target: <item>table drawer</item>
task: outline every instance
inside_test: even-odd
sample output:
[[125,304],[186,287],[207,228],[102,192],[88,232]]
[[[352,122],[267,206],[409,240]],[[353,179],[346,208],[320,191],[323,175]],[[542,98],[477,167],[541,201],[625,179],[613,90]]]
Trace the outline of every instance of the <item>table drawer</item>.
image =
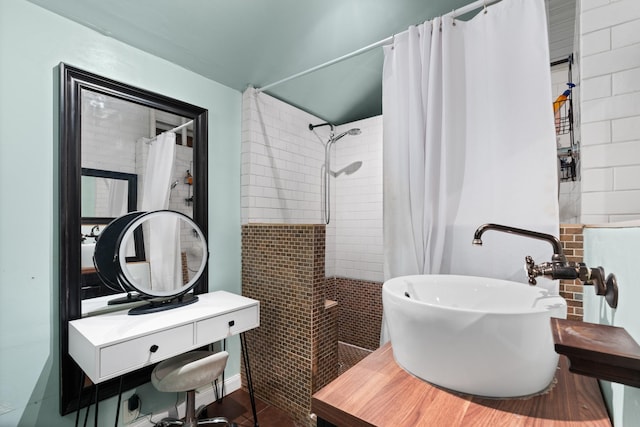
[[106,347],[100,348],[100,379],[104,380],[118,375],[122,373],[131,371],[185,352],[193,348],[194,337],[192,324],[185,325],[154,333]]
[[196,345],[199,346],[214,342],[259,326],[260,321],[259,314],[259,305],[255,305],[207,319],[196,322]]

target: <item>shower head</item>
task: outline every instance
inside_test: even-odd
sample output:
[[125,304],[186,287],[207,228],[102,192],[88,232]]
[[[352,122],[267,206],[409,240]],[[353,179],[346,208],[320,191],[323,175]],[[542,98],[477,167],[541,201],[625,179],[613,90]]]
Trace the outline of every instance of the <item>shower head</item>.
[[335,172],[331,171],[330,170],[330,174],[334,177],[337,177],[342,174],[350,175],[358,171],[361,167],[363,163],[362,161],[356,161]]
[[171,185],[170,188],[173,189],[177,186],[178,182],[178,180],[174,181]]
[[355,161],[347,166],[342,170],[346,175],[350,175],[354,173],[360,169],[363,163],[362,161]]
[[335,142],[347,135],[357,135],[361,134],[361,130],[358,128],[353,128],[349,130],[340,134],[337,136],[331,138],[331,142]]

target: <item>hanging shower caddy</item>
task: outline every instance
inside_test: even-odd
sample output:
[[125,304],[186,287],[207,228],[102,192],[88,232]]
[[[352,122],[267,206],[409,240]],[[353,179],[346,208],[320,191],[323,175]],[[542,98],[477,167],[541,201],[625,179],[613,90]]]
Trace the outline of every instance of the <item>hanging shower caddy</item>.
[[554,119],[555,129],[558,140],[564,139],[566,145],[566,139],[568,135],[568,146],[563,144],[558,147],[558,156],[560,160],[560,179],[563,181],[578,180],[579,170],[579,143],[575,139],[573,109],[573,90],[575,86],[572,80],[572,73],[573,55],[571,55],[565,60],[551,65],[555,65],[564,62],[568,62],[568,73],[566,87],[563,93],[558,96],[553,103]]

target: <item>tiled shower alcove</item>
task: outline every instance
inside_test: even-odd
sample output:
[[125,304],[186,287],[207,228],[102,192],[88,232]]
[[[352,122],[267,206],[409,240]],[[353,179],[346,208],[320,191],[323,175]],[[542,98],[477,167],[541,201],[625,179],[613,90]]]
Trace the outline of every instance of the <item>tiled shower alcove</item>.
[[326,303],[324,258],[325,254],[325,225],[248,224],[242,226],[242,269],[243,295],[260,300],[261,320],[260,327],[246,333],[247,342],[255,391],[259,397],[291,414],[300,425],[314,425],[309,418],[312,394],[338,376],[337,332],[337,305]]

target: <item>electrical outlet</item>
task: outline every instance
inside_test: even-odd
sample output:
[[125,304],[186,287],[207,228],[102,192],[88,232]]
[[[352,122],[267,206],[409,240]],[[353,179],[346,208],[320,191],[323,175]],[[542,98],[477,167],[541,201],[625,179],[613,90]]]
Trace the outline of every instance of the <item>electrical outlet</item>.
[[122,414],[122,419],[123,425],[129,424],[136,420],[140,414],[140,400],[137,394],[133,394],[128,400],[124,401],[121,406]]

